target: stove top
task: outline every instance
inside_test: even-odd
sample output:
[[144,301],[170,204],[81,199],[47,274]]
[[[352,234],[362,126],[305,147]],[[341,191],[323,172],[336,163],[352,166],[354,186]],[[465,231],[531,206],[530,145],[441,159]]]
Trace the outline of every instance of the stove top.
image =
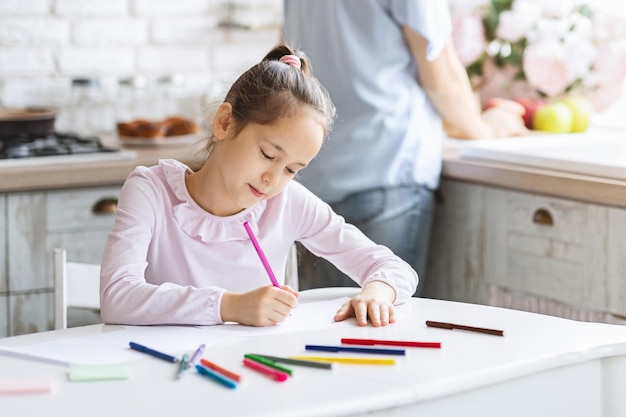
[[0,136],[0,167],[12,167],[91,162],[121,159],[130,159],[136,156],[135,151],[129,151],[112,148],[103,145],[99,137],[84,137],[69,133],[50,132],[41,134],[25,134],[6,136]]

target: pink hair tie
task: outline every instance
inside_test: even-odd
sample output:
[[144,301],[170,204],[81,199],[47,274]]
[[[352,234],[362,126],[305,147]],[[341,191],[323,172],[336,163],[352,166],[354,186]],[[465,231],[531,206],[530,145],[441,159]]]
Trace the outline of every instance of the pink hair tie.
[[298,69],[301,69],[301,62],[300,58],[294,55],[283,55],[278,61],[289,65]]

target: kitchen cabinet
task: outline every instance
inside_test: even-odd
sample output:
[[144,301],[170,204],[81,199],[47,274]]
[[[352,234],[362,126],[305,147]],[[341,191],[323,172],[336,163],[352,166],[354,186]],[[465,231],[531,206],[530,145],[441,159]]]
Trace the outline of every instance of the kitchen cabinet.
[[9,335],[9,319],[8,286],[8,277],[6,267],[7,264],[6,259],[7,248],[6,237],[6,205],[7,199],[5,194],[0,193],[0,337]]
[[626,265],[625,256],[626,210],[619,208],[448,179],[444,179],[439,190],[440,198],[437,209],[425,286],[426,295],[431,297],[516,308],[520,307],[536,312],[560,315],[569,318],[622,322],[626,312]]
[[6,224],[1,226],[5,228],[3,235],[6,239],[7,291],[8,307],[8,335],[15,335],[53,329],[53,292],[52,249],[60,246],[67,250],[68,259],[77,262],[100,263],[102,254],[108,233],[114,221],[114,209],[121,186],[97,187],[41,191],[7,193],[5,197],[6,201]]

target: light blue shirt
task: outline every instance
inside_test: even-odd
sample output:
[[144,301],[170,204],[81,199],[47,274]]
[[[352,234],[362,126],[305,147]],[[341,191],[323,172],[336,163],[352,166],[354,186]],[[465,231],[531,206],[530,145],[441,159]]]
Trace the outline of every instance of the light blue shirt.
[[437,187],[441,170],[443,131],[439,115],[418,83],[416,63],[403,36],[402,26],[406,25],[428,40],[427,58],[431,60],[438,56],[451,36],[452,27],[447,2],[442,0],[286,0],[284,4],[285,17],[284,28],[285,41],[294,47],[302,50],[311,58],[314,74],[328,90],[337,108],[338,117],[331,133],[318,156],[299,175],[299,181],[327,202],[339,201],[349,194],[369,189],[419,183],[433,189]]

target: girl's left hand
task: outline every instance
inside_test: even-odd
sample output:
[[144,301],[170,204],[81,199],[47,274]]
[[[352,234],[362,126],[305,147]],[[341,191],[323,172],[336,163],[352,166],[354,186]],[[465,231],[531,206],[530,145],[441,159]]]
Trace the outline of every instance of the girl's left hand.
[[357,324],[361,326],[366,326],[369,320],[374,327],[381,327],[395,322],[395,311],[393,305],[393,301],[395,297],[395,292],[390,286],[380,281],[373,281],[366,285],[361,292],[345,303],[340,308],[334,316],[334,321],[342,321],[350,317],[356,317]]

